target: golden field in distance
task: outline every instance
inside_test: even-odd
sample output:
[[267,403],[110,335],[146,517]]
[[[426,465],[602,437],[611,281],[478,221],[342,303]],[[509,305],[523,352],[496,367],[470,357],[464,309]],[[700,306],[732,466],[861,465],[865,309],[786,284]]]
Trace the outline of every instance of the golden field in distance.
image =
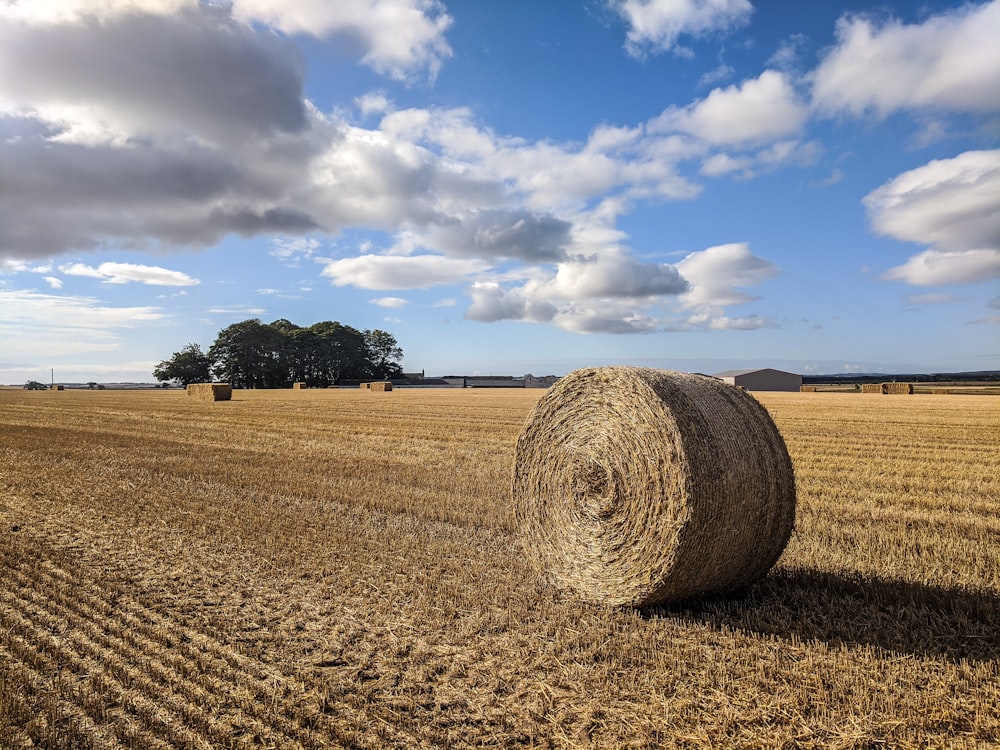
[[758,393],[788,444],[796,474],[798,509],[793,537],[774,571],[744,597],[645,610],[593,607],[546,586],[523,561],[507,495],[514,442],[540,391],[397,389],[388,393],[346,390],[235,391],[231,402],[196,403],[179,391],[0,392],[0,748],[337,747],[667,747],[1000,747],[1000,398],[985,396]]

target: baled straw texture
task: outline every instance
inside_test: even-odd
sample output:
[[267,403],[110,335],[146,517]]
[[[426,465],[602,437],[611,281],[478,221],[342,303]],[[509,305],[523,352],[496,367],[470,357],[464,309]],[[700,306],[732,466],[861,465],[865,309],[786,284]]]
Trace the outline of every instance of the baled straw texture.
[[199,401],[227,401],[231,400],[232,392],[231,384],[226,383],[192,383],[187,386],[187,395]]
[[740,590],[765,575],[785,549],[794,523],[795,489],[792,465],[782,437],[765,409],[748,393],[711,377],[633,367],[581,369],[562,379],[539,400],[517,440],[511,497],[526,554],[559,588],[572,589],[587,600],[617,605],[648,605]]
[[882,384],[874,383],[865,383],[861,385],[861,393],[873,393],[880,394],[883,392],[882,388]]
[[292,387],[294,390],[298,390],[307,389],[308,387],[307,383],[303,382],[294,382]]
[[912,383],[886,382],[881,384],[882,393],[892,395],[904,395],[913,394],[913,387]]
[[805,392],[812,393],[817,392],[817,387],[812,385],[803,385],[799,388],[800,392]]
[[383,382],[377,381],[370,384],[370,390],[375,391],[384,392],[388,391],[392,391],[392,383],[387,381]]

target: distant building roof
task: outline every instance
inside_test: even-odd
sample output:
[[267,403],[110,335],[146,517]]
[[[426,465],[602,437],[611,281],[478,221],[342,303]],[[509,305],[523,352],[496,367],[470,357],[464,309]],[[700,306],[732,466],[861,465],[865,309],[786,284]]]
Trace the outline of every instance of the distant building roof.
[[719,372],[714,374],[715,378],[734,377],[757,372],[776,372],[791,375],[795,375],[797,374],[772,368],[749,368],[751,369],[730,370]]

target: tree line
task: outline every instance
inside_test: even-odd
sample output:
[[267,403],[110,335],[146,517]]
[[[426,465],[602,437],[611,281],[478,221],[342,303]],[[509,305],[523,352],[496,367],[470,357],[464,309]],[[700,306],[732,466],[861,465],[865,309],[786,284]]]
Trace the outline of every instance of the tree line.
[[249,319],[229,326],[221,331],[206,354],[198,344],[189,344],[155,367],[152,375],[159,381],[175,381],[183,385],[214,380],[229,383],[235,388],[286,388],[297,382],[304,382],[310,387],[329,387],[345,381],[387,379],[403,374],[400,364],[403,352],[393,334],[378,329],[361,331],[338,322],[322,321],[305,329],[282,318],[266,325],[258,319]]

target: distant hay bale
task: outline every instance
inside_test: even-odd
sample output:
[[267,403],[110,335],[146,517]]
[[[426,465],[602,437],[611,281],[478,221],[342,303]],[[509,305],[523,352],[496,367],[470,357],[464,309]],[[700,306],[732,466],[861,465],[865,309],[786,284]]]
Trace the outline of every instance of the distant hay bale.
[[945,395],[949,394],[949,388],[932,388],[930,393],[937,395]]
[[359,385],[360,389],[369,390],[371,389],[372,383],[368,382],[361,382]]
[[900,395],[913,394],[913,383],[886,382],[881,384],[881,391],[883,394],[894,395]]
[[308,387],[306,383],[304,382],[295,382],[292,387],[294,390],[298,390],[307,389]]
[[607,367],[579,370],[563,378],[541,398],[527,420],[517,441],[511,488],[512,505],[526,555],[556,586],[574,590],[585,599],[616,605],[648,605],[740,590],[764,576],[780,556],[790,538],[795,512],[794,472],[784,441],[766,410],[748,393],[711,377],[634,367]]
[[56,385],[54,384],[50,386],[50,390],[57,391],[63,391],[65,386],[61,385]]
[[865,383],[861,385],[861,393],[871,393],[882,394],[882,384],[874,383]]
[[388,381],[383,382],[379,381],[370,383],[370,390],[374,391],[385,392],[392,391],[392,383]]
[[231,385],[227,383],[192,383],[187,386],[187,395],[199,401],[231,401],[232,391]]
[[817,387],[812,385],[801,385],[799,391],[804,392],[812,393],[817,392]]

